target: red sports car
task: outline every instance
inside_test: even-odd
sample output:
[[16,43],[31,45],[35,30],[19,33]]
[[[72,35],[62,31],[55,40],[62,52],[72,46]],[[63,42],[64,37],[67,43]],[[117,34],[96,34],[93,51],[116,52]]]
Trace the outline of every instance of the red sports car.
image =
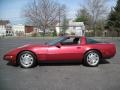
[[74,36],[63,36],[51,41],[44,44],[43,45],[29,44],[16,48],[10,51],[6,54],[4,56],[4,60],[6,60],[12,62],[13,64],[17,64],[24,68],[29,68],[34,66],[37,65],[38,62],[47,61],[79,61],[88,66],[89,66],[93,67],[98,66],[99,62],[103,59],[107,59],[113,57],[115,55],[116,51],[116,49],[115,44],[111,43],[100,42],[83,36],[84,37]]

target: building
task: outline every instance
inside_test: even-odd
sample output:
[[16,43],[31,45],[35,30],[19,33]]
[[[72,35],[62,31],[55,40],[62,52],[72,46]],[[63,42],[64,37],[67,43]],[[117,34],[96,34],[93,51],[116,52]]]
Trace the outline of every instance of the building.
[[34,27],[32,26],[25,26],[25,33],[32,33],[34,29]]
[[[85,34],[85,26],[83,22],[75,22],[72,20],[70,20],[68,24],[68,28],[65,33],[70,35],[73,34],[71,35],[84,36]],[[59,22],[56,26],[56,31],[58,36],[62,30],[62,26],[60,24],[59,26]]]
[[21,24],[17,24],[19,25],[14,25],[13,24],[12,29],[14,33],[14,36],[24,36],[25,34],[25,26]]
[[14,36],[24,36],[32,34],[34,30],[34,27],[32,26],[25,25],[19,24],[17,25],[13,25],[12,28],[14,32]]
[[6,36],[6,26],[4,25],[0,25],[0,36]]
[[13,32],[12,27],[9,23],[7,26],[6,24],[6,36],[13,36]]
[[12,28],[9,20],[0,20],[0,36],[12,36],[13,34]]
[[70,22],[69,20],[69,26],[67,31],[66,32],[66,33],[71,34],[71,33],[75,33],[75,35],[80,36],[84,36],[85,34],[85,26],[83,22],[75,22],[71,20]]

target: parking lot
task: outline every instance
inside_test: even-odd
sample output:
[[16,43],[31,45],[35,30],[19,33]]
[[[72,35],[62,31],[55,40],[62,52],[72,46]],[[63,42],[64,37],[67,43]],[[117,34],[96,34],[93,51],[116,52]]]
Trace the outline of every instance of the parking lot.
[[6,52],[11,49],[25,44],[32,43],[44,43],[48,41],[50,39],[44,38],[7,38],[5,39],[0,39],[0,90],[119,90],[120,88],[120,40],[109,38],[105,39],[107,38],[101,39],[103,40],[116,43],[117,51],[117,53],[115,57],[106,61],[102,63],[97,67],[91,68],[93,67],[86,67],[80,64],[47,64],[41,65],[41,64],[36,67],[29,69],[25,69],[18,67],[13,66],[7,63],[7,61],[4,61],[2,58],[5,53]]

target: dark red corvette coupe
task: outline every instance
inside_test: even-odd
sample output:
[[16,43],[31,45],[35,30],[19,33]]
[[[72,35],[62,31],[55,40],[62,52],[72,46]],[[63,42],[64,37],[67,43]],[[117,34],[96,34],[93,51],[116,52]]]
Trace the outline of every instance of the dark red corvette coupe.
[[4,60],[6,60],[12,62],[13,64],[17,64],[24,68],[29,68],[35,66],[40,60],[40,62],[45,61],[79,61],[88,66],[89,66],[93,67],[98,66],[99,62],[103,59],[107,59],[112,57],[114,56],[116,52],[116,48],[114,44],[110,43],[101,42],[88,38],[84,37],[72,36],[62,36],[64,37],[60,37],[52,41],[46,43],[42,45],[31,44],[25,45],[21,47],[16,48],[10,51],[6,54],[4,56]]

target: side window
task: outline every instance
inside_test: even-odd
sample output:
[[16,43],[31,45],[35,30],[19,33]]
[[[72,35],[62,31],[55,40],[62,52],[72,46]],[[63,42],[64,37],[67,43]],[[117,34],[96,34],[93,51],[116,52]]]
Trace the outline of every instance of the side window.
[[69,38],[64,41],[62,42],[67,43],[72,43],[73,42],[73,38]]
[[76,37],[75,38],[71,37],[72,38],[68,38],[62,42],[60,43],[63,45],[71,45],[80,44],[80,38]]

